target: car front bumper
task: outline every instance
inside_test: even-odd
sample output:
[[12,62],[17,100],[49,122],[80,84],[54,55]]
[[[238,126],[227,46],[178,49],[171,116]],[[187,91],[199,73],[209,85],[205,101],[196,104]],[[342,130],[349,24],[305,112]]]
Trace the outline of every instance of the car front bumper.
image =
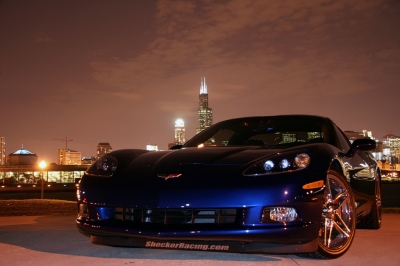
[[[322,188],[312,189],[305,189],[303,185],[322,180],[326,177],[326,173],[304,175],[303,171],[275,176],[249,179],[234,183],[214,183],[211,187],[203,183],[196,186],[181,186],[173,180],[157,184],[158,180],[146,186],[146,191],[137,186],[134,182],[127,182],[123,185],[111,179],[97,179],[92,182],[88,179],[80,184],[78,205],[80,210],[77,220],[77,226],[81,232],[91,236],[93,243],[121,246],[131,246],[157,248],[168,248],[191,247],[199,243],[212,246],[214,242],[222,244],[229,242],[229,251],[246,252],[291,253],[314,252],[317,247],[316,241],[321,224],[322,207],[324,200]],[[263,217],[266,208],[294,208],[299,219],[290,222],[266,221]],[[177,213],[199,213],[199,211],[214,212],[219,215],[207,214],[203,217],[193,215],[184,220]],[[233,211],[233,216],[224,215]]]

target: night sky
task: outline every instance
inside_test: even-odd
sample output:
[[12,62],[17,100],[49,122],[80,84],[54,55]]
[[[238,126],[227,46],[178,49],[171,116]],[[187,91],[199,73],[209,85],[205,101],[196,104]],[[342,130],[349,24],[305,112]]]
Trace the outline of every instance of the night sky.
[[399,111],[400,91],[400,0],[321,0],[255,1],[245,0],[161,1],[22,0],[0,0],[0,136],[6,137],[6,153],[11,153],[23,147],[39,156],[39,160],[57,163],[57,150],[65,147],[65,142],[57,139],[71,139],[67,148],[83,152],[81,156],[94,156],[98,142],[109,142],[114,150],[126,148],[145,148],[148,143],[157,144],[160,149],[167,149],[168,143],[173,141],[175,119],[182,118],[185,123],[187,139],[194,135],[197,124],[197,110],[201,76],[206,78],[209,96],[209,105],[213,110],[214,122],[236,117],[284,114],[314,114],[329,117],[343,129],[357,131],[370,130],[377,139],[388,133],[400,135]]

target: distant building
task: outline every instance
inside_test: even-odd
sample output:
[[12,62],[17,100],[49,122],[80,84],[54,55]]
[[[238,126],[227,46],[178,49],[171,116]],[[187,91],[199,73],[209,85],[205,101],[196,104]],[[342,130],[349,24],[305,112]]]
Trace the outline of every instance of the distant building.
[[55,183],[76,183],[82,176],[87,168],[87,165],[84,166],[80,165],[58,165],[54,163],[48,164],[45,169],[41,169],[38,162],[38,156],[34,153],[29,151],[22,147],[22,148],[8,155],[7,158],[8,164],[0,166],[0,184],[2,188],[7,187],[19,188],[22,187],[32,187],[32,189],[39,184],[43,174],[44,182]]
[[5,165],[6,163],[6,156],[5,141],[5,137],[1,136],[0,137],[0,165]]
[[93,157],[82,157],[81,164],[82,165],[90,165],[97,160],[96,159],[96,158],[92,156]]
[[180,144],[184,144],[186,142],[185,139],[185,130],[184,121],[181,119],[177,119],[175,122],[175,139],[174,137],[175,143]]
[[81,165],[82,156],[80,152],[69,149],[59,149],[58,152],[58,164],[61,165]]
[[174,140],[173,142],[168,144],[168,148],[170,148],[173,146],[178,145],[182,145],[186,142],[185,139],[185,132],[184,121],[181,119],[177,119],[175,122],[175,129]]
[[[393,134],[388,134],[382,137],[382,141],[376,140],[376,149],[372,153],[375,158],[381,165],[382,169],[387,170],[400,168],[400,137]],[[352,143],[355,139],[366,138],[375,139],[373,136],[371,131],[363,130],[362,132],[348,131],[344,131],[345,134]]]
[[374,138],[371,131],[363,130],[362,132],[350,131],[344,131],[345,134],[351,143],[356,139],[368,138],[373,139],[375,139]]
[[2,187],[13,186],[17,189],[16,185],[20,185],[23,187],[30,186],[34,187],[41,181],[42,172],[45,182],[56,183],[76,183],[83,175],[88,166],[86,165],[58,165],[54,163],[47,165],[45,169],[41,169],[38,163],[31,165],[6,165],[0,166],[0,184]]
[[350,141],[351,142],[352,142],[356,139],[364,138],[364,134],[363,136],[362,132],[348,131],[344,131],[345,134]]
[[7,160],[9,165],[33,165],[37,164],[38,158],[39,157],[35,154],[23,148],[23,145],[22,148],[8,155],[8,159]]
[[102,157],[104,155],[108,153],[112,152],[112,148],[110,144],[107,142],[102,142],[98,143],[96,151],[96,159],[98,159]]
[[196,134],[211,126],[213,121],[213,118],[212,109],[208,107],[208,92],[205,77],[201,79],[200,92],[199,98],[198,119],[198,126],[196,129]]
[[157,144],[149,144],[147,145],[146,146],[146,150],[151,151],[158,151],[158,147]]
[[397,136],[393,134],[388,134],[384,136],[383,135],[382,148],[382,158],[378,158],[380,159],[384,162],[388,162],[389,163],[391,168],[395,169],[396,167],[400,167],[400,136]]

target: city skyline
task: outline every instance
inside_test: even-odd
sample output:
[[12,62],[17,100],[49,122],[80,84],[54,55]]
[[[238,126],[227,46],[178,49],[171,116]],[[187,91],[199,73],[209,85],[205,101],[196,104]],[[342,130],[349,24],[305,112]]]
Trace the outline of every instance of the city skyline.
[[94,155],[97,143],[109,142],[114,150],[128,148],[144,148],[147,143],[157,144],[160,149],[166,149],[173,135],[175,119],[182,118],[185,122],[186,140],[194,135],[197,127],[199,77],[206,77],[213,114],[213,123],[236,117],[287,114],[311,114],[329,117],[343,130],[355,131],[368,130],[379,140],[388,133],[400,135],[400,126],[397,108],[400,97],[400,34],[398,28],[400,21],[400,2],[395,0],[358,1],[348,0],[326,1],[255,1],[237,0],[215,1],[132,1],[22,0],[18,1],[2,0],[0,7],[0,135],[5,137],[7,155],[23,147],[38,154],[40,160],[57,163],[57,150],[65,147],[65,143],[54,139],[72,139],[67,148],[82,151],[82,156]]

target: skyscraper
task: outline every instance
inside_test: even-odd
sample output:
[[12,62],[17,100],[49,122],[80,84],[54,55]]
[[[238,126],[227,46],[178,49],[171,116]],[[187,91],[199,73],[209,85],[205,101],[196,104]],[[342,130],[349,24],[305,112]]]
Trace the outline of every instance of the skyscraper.
[[201,78],[200,93],[199,98],[198,119],[198,126],[196,129],[196,134],[209,127],[212,125],[212,109],[208,107],[208,94],[207,87],[205,79],[205,77]]
[[185,142],[185,132],[184,121],[181,119],[177,119],[175,122],[175,142],[178,144],[184,144]]
[[174,140],[173,142],[168,144],[168,148],[170,149],[172,147],[176,145],[182,145],[186,142],[185,137],[185,132],[184,121],[181,119],[177,119],[175,122],[175,131]]

